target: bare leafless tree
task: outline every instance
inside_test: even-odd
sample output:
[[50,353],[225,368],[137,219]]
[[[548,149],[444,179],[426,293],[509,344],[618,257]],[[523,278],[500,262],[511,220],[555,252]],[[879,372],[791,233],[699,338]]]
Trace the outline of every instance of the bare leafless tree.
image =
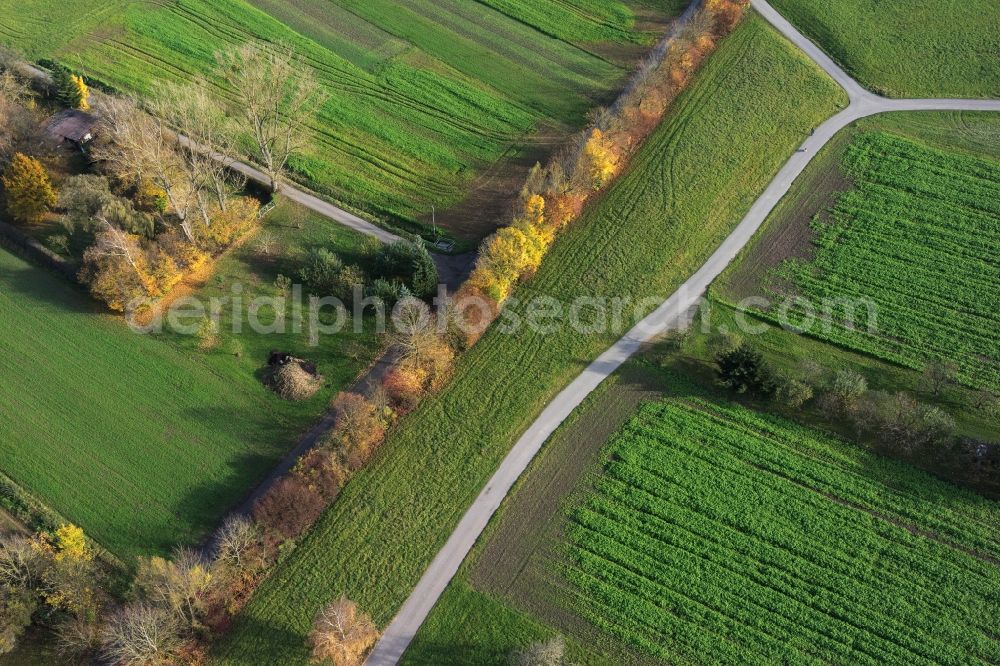
[[55,628],[56,648],[60,655],[73,663],[90,663],[90,657],[97,653],[102,643],[102,627],[97,621],[88,617],[73,617],[64,621]]
[[196,199],[195,191],[186,175],[185,164],[176,146],[175,137],[166,119],[145,113],[131,97],[105,96],[94,104],[104,128],[104,136],[92,149],[94,157],[105,162],[114,174],[125,182],[140,182],[147,178],[164,191],[172,210],[189,240],[194,240],[187,218]]
[[379,637],[379,632],[369,616],[360,612],[354,602],[343,596],[337,600],[324,606],[314,619],[312,631],[309,638],[314,660],[318,662],[332,661],[335,666],[356,666],[362,664],[365,653],[372,647]]
[[21,142],[32,133],[34,123],[28,107],[33,104],[33,96],[29,87],[23,79],[9,70],[5,70],[0,73],[0,131],[0,162],[5,162]]
[[7,588],[17,590],[33,590],[40,584],[45,563],[38,549],[32,543],[30,537],[18,534],[0,536],[0,585]]
[[325,100],[312,69],[288,47],[249,42],[216,55],[220,75],[234,91],[236,96],[233,112],[243,120],[254,145],[252,156],[262,167],[270,182],[272,191],[277,191],[279,181],[290,156],[302,146],[306,121]]
[[94,218],[101,226],[101,230],[95,236],[95,241],[88,251],[98,256],[117,257],[123,258],[136,273],[141,273],[140,261],[142,253],[136,238],[114,225],[104,216],[99,215]]
[[167,82],[158,84],[149,103],[151,113],[167,120],[178,133],[178,146],[189,188],[194,194],[196,203],[206,226],[210,225],[209,208],[206,193],[210,193],[221,210],[226,210],[231,189],[243,187],[245,180],[230,168],[237,150],[235,135],[226,119],[224,111],[203,80],[197,79],[188,83]]
[[145,666],[153,664],[168,664],[175,663],[176,656],[184,644],[179,623],[175,615],[167,609],[141,602],[128,605],[112,616],[103,631],[104,645],[102,651],[104,657],[108,662],[124,666]]
[[227,571],[237,575],[242,575],[259,569],[262,563],[261,540],[260,530],[246,516],[232,515],[227,518],[219,529],[216,537],[217,541],[216,561],[224,566]]
[[197,552],[186,548],[178,548],[174,553],[171,560],[155,557],[140,561],[135,583],[136,588],[144,598],[174,612],[183,625],[193,628],[198,627],[204,607],[204,598],[212,583],[212,578],[207,563]]

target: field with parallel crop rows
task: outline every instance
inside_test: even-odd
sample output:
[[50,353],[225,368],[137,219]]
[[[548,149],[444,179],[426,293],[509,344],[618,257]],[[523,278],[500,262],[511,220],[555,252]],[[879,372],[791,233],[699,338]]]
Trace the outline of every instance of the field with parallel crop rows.
[[695,400],[648,403],[607,445],[608,462],[591,495],[572,510],[564,572],[575,592],[572,603],[581,615],[627,642],[671,663],[924,664],[995,664],[1000,657],[994,617],[1000,601],[1000,514],[996,505],[897,462],[884,459],[802,427],[743,408]]
[[[836,299],[866,299],[875,305],[877,317],[873,330],[868,330],[865,307],[857,308],[857,330],[847,325],[843,308],[833,308],[833,327],[809,329],[822,338],[918,369],[931,360],[948,360],[960,365],[962,380],[970,386],[1000,388],[1000,342],[995,335],[1000,322],[1000,206],[1000,161],[942,151],[884,132],[861,133],[847,149],[843,167],[856,186],[838,197],[828,220],[813,220],[815,257],[810,260],[792,259],[774,272],[795,286],[796,293],[815,304]],[[798,300],[791,314],[808,317],[806,304]]]
[[[295,177],[339,202],[407,226],[436,205],[439,211],[463,198],[480,172],[532,140],[529,135],[541,128],[557,136],[582,124],[588,110],[611,99],[633,62],[657,36],[644,27],[663,29],[677,2],[641,10],[649,20],[637,25],[636,3],[571,0],[549,4],[543,12],[524,0],[495,0],[488,4],[458,0],[294,0],[286,3],[273,0],[173,0],[161,2],[69,0],[0,0],[0,43],[21,49],[31,58],[56,59],[107,85],[142,93],[156,79],[185,79],[212,71],[215,52],[252,39],[290,45],[314,71],[329,99],[316,112],[308,145],[290,164]],[[220,97],[228,93],[216,80]]]

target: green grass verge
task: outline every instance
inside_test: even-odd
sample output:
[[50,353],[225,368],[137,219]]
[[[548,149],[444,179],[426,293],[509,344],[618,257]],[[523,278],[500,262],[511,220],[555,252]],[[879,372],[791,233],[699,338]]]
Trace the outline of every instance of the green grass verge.
[[[512,651],[552,636],[552,631],[527,614],[514,609],[491,595],[478,591],[462,581],[457,581],[448,587],[439,603],[444,612],[432,614],[420,634],[430,637],[421,641],[419,650],[407,652],[404,662],[407,666],[461,666],[472,664],[479,666],[507,666],[510,662],[509,656]],[[575,642],[569,641],[567,645],[567,655],[573,664],[580,666],[612,666],[616,662],[595,655]]]
[[907,2],[885,2],[881,0],[773,0],[772,4],[791,22],[826,51],[862,84],[876,92],[894,97],[1000,97],[1000,37],[996,28],[1000,20],[1000,5],[992,0],[911,0]]
[[[182,0],[168,3],[137,3],[118,0],[72,0],[58,5],[46,0],[0,0],[0,42],[22,49],[32,58],[54,58],[107,85],[143,93],[158,79],[183,79],[212,70],[215,52],[252,39],[291,45],[314,70],[330,100],[316,111],[307,146],[289,162],[295,178],[347,206],[413,228],[434,204],[440,210],[463,199],[477,175],[540,127],[564,131],[582,124],[588,109],[608,101],[625,76],[632,56],[615,63],[576,44],[599,35],[609,47],[653,38],[632,28],[633,12],[624,4],[603,5],[582,1],[555,4],[536,21],[512,17],[483,4],[462,0],[426,1],[295,0],[291,2]],[[518,0],[507,5],[530,12],[531,2]]]
[[[522,328],[512,335],[493,329],[459,362],[453,381],[438,395],[428,400],[390,436],[376,460],[352,480],[334,506],[264,584],[213,653],[217,664],[302,663],[308,656],[304,639],[314,612],[322,603],[345,592],[381,624],[387,622],[510,446],[550,398],[618,335],[582,336],[566,327],[547,335]],[[750,17],[719,49],[635,159],[627,175],[557,242],[534,280],[517,293],[519,300],[546,295],[564,302],[582,294],[664,298],[695,270],[733,227],[806,134],[845,101],[843,93],[814,66],[757,17]],[[523,315],[523,306],[511,302],[511,313]]]
[[[169,552],[175,545],[198,543],[324,410],[329,396],[356,375],[372,352],[350,361],[340,351],[353,339],[368,344],[370,334],[323,339],[323,347],[307,348],[304,335],[256,335],[245,326],[239,337],[244,351],[238,359],[225,332],[219,350],[199,352],[192,336],[135,334],[118,317],[102,314],[84,295],[60,279],[6,252],[0,252],[0,335],[4,349],[0,363],[0,436],[1,470],[32,495],[82,527],[95,540],[128,563],[134,555]],[[263,387],[258,377],[272,345],[316,360],[329,384],[313,399],[300,403],[285,402]],[[246,299],[273,291],[266,268],[251,271],[253,252],[248,245],[221,260],[218,273],[196,296],[225,295],[232,280],[247,284]],[[328,242],[358,248],[361,237],[329,224]],[[279,209],[267,225],[280,229],[284,213]],[[303,229],[319,229],[323,223],[311,219]]]

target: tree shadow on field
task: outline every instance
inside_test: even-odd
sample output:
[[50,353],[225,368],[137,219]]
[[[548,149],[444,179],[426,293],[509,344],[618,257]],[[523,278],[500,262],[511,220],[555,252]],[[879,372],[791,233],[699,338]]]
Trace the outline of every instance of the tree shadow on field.
[[[171,510],[184,525],[191,542],[204,543],[226,515],[243,503],[296,443],[299,433],[277,418],[273,418],[265,411],[242,410],[235,412],[216,407],[205,407],[186,410],[184,416],[210,428],[228,430],[238,442],[248,443],[246,448],[225,456],[223,470],[191,485]],[[218,459],[219,453],[203,442],[192,440],[189,445],[192,453],[198,452],[198,460]]]
[[0,253],[10,253],[19,262],[24,261],[26,265],[16,265],[0,260],[0,290],[18,300],[26,302],[42,302],[52,304],[71,314],[97,315],[110,313],[107,309],[94,301],[89,296],[78,283],[72,282],[66,277],[56,274],[38,266],[0,246]]
[[[235,649],[227,650],[218,649],[213,652],[220,661],[224,659],[226,663],[238,666],[258,666],[262,664],[277,664],[305,662],[308,655],[305,632],[300,633],[273,622],[263,621],[245,612],[238,615],[233,627],[229,631],[230,635],[237,632],[241,638],[238,642],[233,640],[226,641],[226,646],[235,646]],[[289,660],[291,650],[296,650],[300,653],[297,658]]]
[[406,663],[418,666],[443,666],[473,664],[480,666],[505,666],[511,663],[507,653],[497,649],[490,649],[486,646],[470,642],[432,642],[423,640],[414,644],[418,649],[408,651],[406,655]]

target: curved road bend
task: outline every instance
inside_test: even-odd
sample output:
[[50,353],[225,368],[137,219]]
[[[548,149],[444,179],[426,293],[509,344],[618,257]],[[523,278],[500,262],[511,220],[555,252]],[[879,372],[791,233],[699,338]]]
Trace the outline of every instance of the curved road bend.
[[693,307],[709,285],[726,267],[751,238],[811,159],[837,132],[856,120],[874,114],[896,111],[939,110],[1000,111],[1000,100],[914,99],[892,100],[875,95],[864,89],[819,48],[800,33],[764,0],[751,0],[755,10],[814,61],[848,93],[850,105],[822,124],[789,159],[738,225],[698,271],[661,305],[595,360],[552,400],[516,443],[454,530],[384,633],[366,662],[366,666],[392,666],[398,662],[425,618],[438,599],[509,490],[550,435],[593,390],[646,342],[683,322],[687,311]]

